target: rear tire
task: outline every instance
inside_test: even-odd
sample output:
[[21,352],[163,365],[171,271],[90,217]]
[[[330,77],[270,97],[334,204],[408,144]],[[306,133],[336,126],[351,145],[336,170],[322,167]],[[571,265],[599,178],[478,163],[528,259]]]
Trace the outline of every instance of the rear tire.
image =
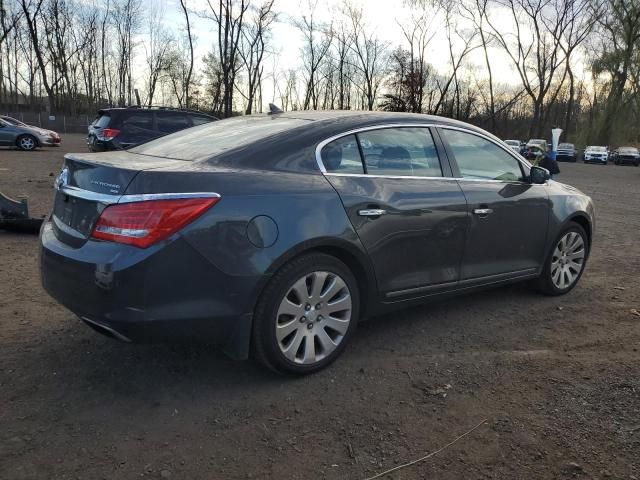
[[16,141],[16,145],[20,150],[27,151],[31,151],[35,149],[38,145],[37,141],[35,137],[31,135],[20,135]]
[[546,295],[554,296],[566,294],[576,286],[584,271],[588,257],[590,248],[586,232],[579,224],[572,222],[562,230],[555,240],[550,253],[546,261],[541,275],[533,283],[534,288]]
[[359,289],[355,277],[346,265],[334,257],[321,253],[312,253],[297,258],[284,265],[270,280],[259,299],[255,309],[252,339],[252,353],[255,359],[268,368],[280,373],[307,374],[318,371],[332,363],[343,351],[356,328],[360,304]]

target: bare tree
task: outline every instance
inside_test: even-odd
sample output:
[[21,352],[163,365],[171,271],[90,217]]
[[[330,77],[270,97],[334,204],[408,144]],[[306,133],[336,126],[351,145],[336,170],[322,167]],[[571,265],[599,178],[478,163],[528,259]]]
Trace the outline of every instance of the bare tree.
[[220,103],[216,108],[217,113],[225,118],[233,114],[233,103],[236,79],[242,63],[238,61],[241,35],[245,20],[245,15],[249,7],[250,0],[207,0],[209,11],[199,14],[214,21],[217,32],[217,60],[221,74],[220,83],[221,94]]
[[[164,11],[162,7],[152,4],[149,11],[148,18],[148,40],[145,44],[145,62],[148,70],[147,75],[146,87],[147,93],[147,105],[153,105],[153,100],[159,80],[162,74],[168,70],[169,66],[169,54],[173,46],[174,38],[163,26]],[[192,66],[191,64],[188,75],[187,86],[190,81]],[[188,89],[185,93],[185,98],[188,94]]]
[[241,43],[239,53],[247,73],[247,93],[245,97],[247,104],[244,114],[251,114],[253,110],[255,101],[261,82],[263,70],[263,60],[268,39],[270,26],[276,20],[276,14],[272,11],[274,0],[266,0],[255,12],[253,16],[242,31]]
[[318,72],[322,63],[329,52],[333,39],[332,25],[325,25],[316,21],[315,16],[315,10],[317,6],[317,0],[309,5],[309,15],[303,15],[301,19],[294,21],[294,25],[302,33],[304,40],[304,45],[302,49],[303,63],[306,75],[306,83],[304,99],[302,107],[305,110],[310,108],[317,109],[319,96],[318,87]]
[[188,108],[190,104],[189,89],[191,83],[191,79],[193,71],[194,59],[194,52],[193,39],[191,30],[191,26],[189,17],[189,13],[186,4],[186,0],[180,0],[181,7],[185,18],[187,33],[187,37],[189,45],[189,60],[190,58],[189,66],[184,87],[185,88],[184,95],[184,102],[186,107]]
[[[494,20],[489,17],[486,19],[493,36],[511,60],[518,73],[524,88],[532,101],[534,110],[529,129],[529,136],[542,136],[545,102],[552,86],[556,73],[566,62],[566,57],[557,39],[566,27],[566,18],[555,15],[549,8],[551,2],[561,2],[566,0],[496,0],[497,4],[507,9],[512,18],[514,31],[512,42],[502,25],[497,26]],[[562,81],[557,84],[556,94],[562,83]]]
[[355,58],[354,64],[359,71],[363,78],[364,85],[355,85],[363,92],[368,110],[373,110],[379,89],[383,81],[386,70],[386,65],[387,59],[385,54],[388,44],[380,40],[364,21],[362,8],[355,7],[351,4],[347,4],[345,8],[345,13],[348,17],[351,28],[351,48]]

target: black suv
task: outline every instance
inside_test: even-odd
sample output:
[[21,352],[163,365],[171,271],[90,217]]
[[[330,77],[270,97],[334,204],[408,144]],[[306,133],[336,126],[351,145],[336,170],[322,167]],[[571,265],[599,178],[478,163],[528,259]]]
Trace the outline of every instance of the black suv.
[[175,109],[163,107],[152,108],[136,107],[127,107],[125,108],[111,108],[99,110],[96,118],[88,127],[87,143],[89,150],[95,152],[125,149],[177,131],[218,120],[217,118],[196,111]]

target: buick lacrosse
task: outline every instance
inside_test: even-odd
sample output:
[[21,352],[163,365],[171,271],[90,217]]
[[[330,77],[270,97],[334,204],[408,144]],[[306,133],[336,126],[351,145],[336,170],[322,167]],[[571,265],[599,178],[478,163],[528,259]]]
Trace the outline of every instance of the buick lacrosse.
[[365,112],[295,112],[233,118],[184,130],[122,152],[69,154],[56,181],[55,207],[41,229],[41,275],[45,290],[95,330],[124,341],[187,337],[219,345],[234,358],[253,356],[268,367],[282,372],[311,373],[331,363],[344,350],[359,320],[428,299],[526,280],[547,295],[561,295],[573,289],[584,271],[594,231],[594,209],[591,199],[573,187],[549,179],[548,171],[533,166],[491,134],[462,122],[427,115]]

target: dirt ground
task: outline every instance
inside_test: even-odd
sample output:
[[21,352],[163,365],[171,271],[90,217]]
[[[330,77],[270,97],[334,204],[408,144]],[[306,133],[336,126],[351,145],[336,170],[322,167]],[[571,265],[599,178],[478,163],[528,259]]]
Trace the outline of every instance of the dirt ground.
[[[394,479],[543,478],[640,478],[640,315],[639,281],[640,263],[640,168],[562,163],[560,179],[592,195],[597,207],[597,231],[589,264],[578,288],[562,298],[544,298],[519,285],[416,308],[361,324],[351,345],[333,366],[316,375],[297,379],[276,376],[249,362],[235,362],[203,345],[128,345],[97,335],[48,297],[38,284],[37,237],[0,233],[0,479],[121,479],[144,478],[211,479],[281,478],[286,479],[363,479],[436,450],[486,419],[479,428],[426,461],[387,476]],[[81,136],[65,136],[62,147],[27,153],[0,149],[0,192],[28,196],[34,216],[46,214],[53,196],[52,183],[65,151],[87,151]]]

